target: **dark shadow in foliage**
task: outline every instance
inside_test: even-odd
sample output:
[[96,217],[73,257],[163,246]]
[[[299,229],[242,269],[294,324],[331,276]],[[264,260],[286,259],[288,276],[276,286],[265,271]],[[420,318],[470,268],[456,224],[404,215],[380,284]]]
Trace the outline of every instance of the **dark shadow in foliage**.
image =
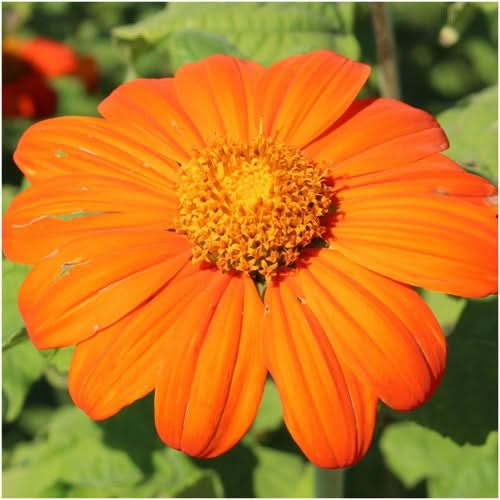
[[365,457],[357,464],[347,469],[345,474],[344,485],[344,496],[347,498],[365,498],[369,497],[382,498],[422,498],[427,496],[424,480],[414,488],[410,490],[405,487],[401,482],[387,467],[382,458],[379,446],[379,440],[386,426],[394,420],[391,415],[381,414],[379,411],[375,435],[372,444]]
[[159,450],[166,447],[159,438],[155,430],[153,410],[153,398],[151,394],[123,409],[116,415],[104,421],[97,423],[103,431],[103,442],[110,447],[125,451],[138,467],[139,467],[146,477],[150,476],[153,472],[152,455],[155,450]]
[[218,473],[224,487],[224,494],[227,498],[250,497],[255,497],[255,493],[253,485],[253,472],[258,463],[257,459],[251,448],[242,443],[240,443],[226,453],[214,459],[192,459],[195,464],[201,468],[212,469]]
[[473,300],[468,302],[452,334],[448,339],[448,365],[441,385],[429,402],[413,412],[400,415],[423,425],[451,438],[459,444],[469,443],[476,445],[483,444],[490,431],[497,429],[498,417],[498,401],[497,382],[498,361],[497,357],[498,347],[498,306],[496,297],[488,300],[477,301]]
[[262,439],[259,439],[259,443],[260,442],[266,446],[273,448],[277,450],[296,454],[303,457],[304,456],[302,452],[290,435],[284,423],[282,423],[279,428],[266,434]]

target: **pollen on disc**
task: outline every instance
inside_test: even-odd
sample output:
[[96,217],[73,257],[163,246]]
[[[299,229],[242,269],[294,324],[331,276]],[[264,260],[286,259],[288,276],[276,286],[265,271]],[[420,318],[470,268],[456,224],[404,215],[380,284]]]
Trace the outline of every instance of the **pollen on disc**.
[[178,188],[180,207],[176,228],[194,243],[193,260],[209,262],[223,271],[257,272],[269,279],[282,267],[288,266],[297,260],[302,249],[314,239],[323,235],[321,217],[327,213],[331,203],[331,191],[316,164],[308,159],[299,151],[260,135],[253,141],[247,144],[240,144],[227,140],[220,140],[195,153],[190,161],[181,166],[181,175]]

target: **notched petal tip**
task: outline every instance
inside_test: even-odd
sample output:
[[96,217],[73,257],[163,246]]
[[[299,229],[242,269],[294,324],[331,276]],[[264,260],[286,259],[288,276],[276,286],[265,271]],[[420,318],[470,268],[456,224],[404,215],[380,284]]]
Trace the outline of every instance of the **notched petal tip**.
[[372,439],[376,412],[377,398],[369,383],[361,382],[358,376],[341,363],[324,329],[310,308],[308,299],[303,304],[296,297],[307,297],[307,291],[298,285],[295,278],[289,278],[268,288],[266,299],[271,308],[265,322],[268,331],[264,338],[267,364],[280,393],[285,422],[292,436],[310,461],[323,468],[341,468],[354,464],[365,454]]
[[172,338],[165,346],[164,355],[166,360],[158,377],[155,395],[155,422],[160,437],[167,444],[192,456],[207,458],[217,456],[235,445],[249,428],[256,414],[262,396],[266,370],[259,345],[262,304],[250,277],[230,276],[207,270],[198,295],[180,315],[169,331],[187,330],[189,335]]

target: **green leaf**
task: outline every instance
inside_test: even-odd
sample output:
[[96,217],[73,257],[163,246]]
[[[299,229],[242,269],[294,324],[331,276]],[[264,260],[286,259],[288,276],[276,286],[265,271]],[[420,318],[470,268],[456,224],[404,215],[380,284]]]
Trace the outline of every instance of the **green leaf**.
[[39,497],[45,492],[58,488],[61,483],[67,484],[76,491],[93,492],[105,497],[118,496],[129,490],[143,478],[142,472],[125,450],[110,446],[105,440],[105,434],[102,426],[94,422],[76,407],[66,405],[55,412],[48,425],[45,440],[40,435],[38,440],[19,444],[15,448],[8,467],[4,469],[4,492],[5,496]]
[[209,469],[203,469],[199,467],[186,455],[173,449],[165,448],[154,452],[153,457],[154,472],[150,479],[145,483],[139,486],[135,493],[139,496],[160,497],[220,497],[224,496],[224,492],[222,484],[217,474],[213,471]]
[[72,484],[87,488],[102,488],[103,493],[107,490],[109,496],[113,495],[115,489],[121,490],[125,486],[131,486],[135,484],[142,478],[142,474],[138,468],[124,451],[114,449],[101,442],[80,439],[64,453],[64,465],[61,464],[62,473],[60,478]]
[[20,190],[21,192],[25,190],[29,187],[30,187],[30,184],[27,178],[25,177],[23,177],[21,183]]
[[213,54],[226,54],[241,57],[242,55],[237,48],[222,36],[203,31],[185,30],[186,31],[176,32],[169,38],[168,49],[171,55],[171,65],[173,69],[176,69],[184,64],[197,61],[202,58],[207,57]]
[[292,498],[313,497],[313,468],[311,464],[305,462],[303,458],[295,454],[276,450],[262,446],[254,446],[253,450],[258,460],[258,464],[254,473],[254,485],[256,497],[287,497]]
[[216,471],[222,481],[224,488],[224,497],[285,497],[296,498],[311,497],[313,493],[313,466],[305,461],[300,453],[282,451],[256,443],[247,435],[238,445],[228,452],[210,461],[202,460],[192,460],[199,467]]
[[178,498],[188,498],[211,497],[223,497],[223,488],[219,478],[216,474],[210,471],[205,471],[205,472],[198,474],[190,483],[172,491],[172,496]]
[[427,303],[438,320],[445,334],[448,335],[452,333],[459,318],[467,303],[466,299],[459,297],[422,289],[421,294],[425,301]]
[[156,433],[154,422],[154,399],[152,394],[149,395],[127,407],[122,409],[118,414],[100,423],[99,426],[103,433],[104,438],[107,443],[116,448],[122,449],[141,469],[145,474],[149,474],[152,470],[153,453],[157,450],[163,450],[165,446]]
[[47,437],[50,443],[64,446],[73,444],[81,439],[89,440],[93,441],[97,440],[102,436],[102,432],[98,425],[87,416],[79,409],[71,405],[67,405],[59,408],[54,414],[48,426]]
[[480,446],[465,445],[461,446],[433,431],[414,423],[397,423],[388,427],[381,438],[380,445],[385,460],[390,469],[395,473],[408,488],[414,487],[419,482],[426,479],[430,497],[497,497],[497,447],[498,437],[496,432],[491,432],[488,436],[485,443]]
[[261,404],[259,410],[252,427],[252,433],[258,438],[261,434],[277,429],[282,423],[282,411],[280,399],[278,391],[273,381],[269,380],[265,383],[265,388]]
[[112,33],[120,45],[132,47],[132,52],[137,56],[148,51],[161,41],[170,56],[172,70],[183,64],[217,53],[227,53],[251,59],[266,65],[288,56],[318,49],[331,49],[354,59],[359,57],[360,50],[356,39],[352,34],[354,6],[350,4],[320,3],[222,3],[196,3],[184,4],[173,2],[164,10],[134,24],[115,28]]
[[497,87],[493,86],[459,101],[454,107],[443,112],[438,116],[438,120],[448,136],[450,143],[450,149],[445,153],[450,157],[469,169],[486,177],[496,183],[498,179],[497,172],[498,165],[497,152],[498,127],[497,106],[498,101],[497,94]]
[[2,187],[2,215],[4,215],[8,207],[16,195],[18,191],[18,187],[13,185],[5,184]]
[[30,268],[29,266],[14,263],[10,261],[3,259],[2,264],[3,264],[2,301],[2,345],[5,350],[8,345],[12,343],[15,337],[19,335],[23,328],[24,324],[17,305],[17,299],[20,287],[24,279]]
[[493,85],[497,82],[498,72],[498,67],[497,48],[492,44],[483,38],[477,37],[472,37],[464,40],[464,51],[479,77],[487,85]]
[[474,444],[483,443],[489,432],[497,429],[497,358],[498,306],[496,298],[468,301],[452,334],[448,339],[448,365],[441,383],[431,400],[415,411],[397,415],[402,418],[416,421],[435,430],[461,444],[466,442]]
[[37,349],[31,344],[30,340],[26,339],[3,352],[3,363],[2,367],[3,379],[2,394],[3,392],[3,416],[6,421],[10,422],[16,419],[21,411],[27,394],[33,383],[42,376],[45,365],[45,361]]
[[21,428],[23,432],[31,436],[36,436],[45,435],[54,412],[54,407],[43,405],[28,405],[23,410],[16,423]]
[[382,456],[379,444],[381,431],[386,425],[385,415],[379,411],[377,418],[377,424],[372,443],[367,453],[358,464],[345,470],[344,485],[344,494],[346,498],[368,498],[373,497],[375,491],[377,497],[381,498],[416,497],[421,497],[425,496],[425,490],[420,483],[416,490],[410,491],[404,487],[398,479],[385,465]]
[[60,463],[57,459],[57,454],[58,450],[52,448],[44,443],[33,443],[29,445],[25,444],[17,445],[14,450],[15,458],[15,462],[14,466],[3,468],[3,494],[7,497],[17,497],[32,498],[41,497],[43,492],[51,487],[57,481],[60,476]]
[[429,68],[429,83],[434,90],[447,99],[456,99],[478,88],[481,83],[476,74],[470,68],[470,64],[462,58],[457,57],[455,58],[450,58],[434,64]]
[[50,366],[54,367],[59,374],[67,374],[69,371],[71,361],[74,350],[74,346],[69,346],[69,347],[53,349],[49,350],[42,351],[42,354],[46,357],[47,361]]
[[88,95],[82,82],[77,78],[72,76],[61,76],[51,80],[51,85],[56,91],[58,96],[57,115],[61,116],[70,115],[77,115],[98,116],[97,109],[100,100],[97,96]]

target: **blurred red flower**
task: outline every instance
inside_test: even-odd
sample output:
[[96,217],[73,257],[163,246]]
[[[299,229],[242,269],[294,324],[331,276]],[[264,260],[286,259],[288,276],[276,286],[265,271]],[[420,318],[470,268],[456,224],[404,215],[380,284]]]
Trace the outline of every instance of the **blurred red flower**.
[[10,117],[41,118],[49,116],[55,112],[57,103],[57,96],[49,83],[49,79],[66,75],[74,75],[81,79],[88,93],[96,89],[98,75],[96,62],[89,56],[79,57],[72,48],[62,43],[44,38],[23,39],[15,37],[6,37],[2,43],[2,68],[3,72],[2,93],[3,116]]

